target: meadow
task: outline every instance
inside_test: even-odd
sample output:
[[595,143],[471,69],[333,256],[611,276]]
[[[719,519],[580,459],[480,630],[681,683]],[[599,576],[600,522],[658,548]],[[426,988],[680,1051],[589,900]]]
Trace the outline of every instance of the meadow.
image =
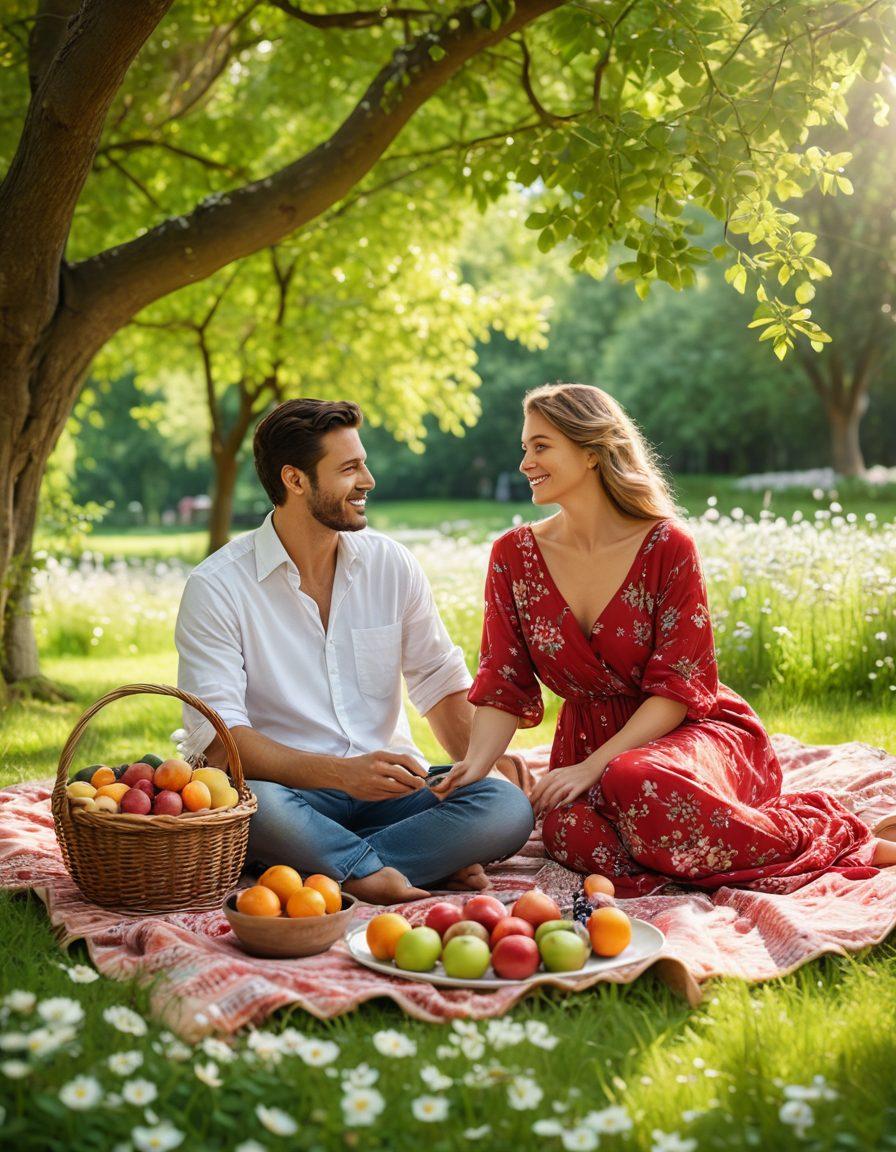
[[[432,1026],[409,1020],[391,1006],[374,1004],[330,1023],[285,1011],[232,1044],[212,1040],[191,1050],[146,1019],[147,989],[95,978],[82,945],[63,958],[36,899],[3,895],[0,943],[2,1141],[21,1149],[137,1149],[416,1148],[423,1139],[436,1151],[476,1142],[487,1148],[641,1149],[651,1152],[800,1147],[815,1150],[896,1147],[896,1109],[891,1105],[896,1056],[889,1029],[896,1006],[896,939],[861,954],[824,958],[775,983],[753,986],[732,980],[715,982],[692,1011],[649,974],[630,986],[600,986],[576,997],[542,990],[497,1022]],[[769,727],[819,744],[858,739],[896,751],[896,496],[893,492],[741,493],[723,484],[693,481],[679,491],[703,555],[722,679],[749,699]],[[204,546],[201,533],[98,533],[76,555],[58,555],[48,546],[37,577],[36,624],[45,672],[73,690],[75,704],[21,702],[0,716],[1,783],[48,777],[79,710],[114,685],[136,681],[175,682],[177,662],[170,642],[180,589]],[[475,666],[488,539],[531,506],[373,505],[372,524],[403,539],[427,569],[446,626]],[[78,756],[167,752],[181,716],[171,702],[142,697],[111,705],[93,721]],[[549,742],[558,704],[548,697],[544,724],[521,735],[520,746]],[[412,714],[415,737],[430,760],[445,759],[422,720]]]

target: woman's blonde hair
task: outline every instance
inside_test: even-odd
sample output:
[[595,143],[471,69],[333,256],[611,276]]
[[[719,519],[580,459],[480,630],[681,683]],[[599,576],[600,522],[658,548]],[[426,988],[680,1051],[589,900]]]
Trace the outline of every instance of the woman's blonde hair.
[[580,447],[594,452],[601,481],[611,501],[623,514],[645,519],[676,516],[679,512],[654,450],[645,440],[638,428],[613,397],[598,387],[573,383],[558,383],[531,389],[523,401],[524,413],[538,412],[561,432]]

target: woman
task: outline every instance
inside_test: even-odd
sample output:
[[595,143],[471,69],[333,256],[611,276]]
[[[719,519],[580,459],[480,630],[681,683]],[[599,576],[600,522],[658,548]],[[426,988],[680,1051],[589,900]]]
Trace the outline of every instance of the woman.
[[468,698],[478,706],[468,753],[437,789],[439,796],[485,775],[520,727],[535,727],[544,716],[539,679],[563,699],[548,771],[531,795],[548,854],[574,871],[609,875],[621,896],[643,895],[676,881],[708,889],[736,885],[776,892],[793,891],[824,872],[839,871],[859,877],[896,862],[896,843],[880,839],[826,792],[781,795],[781,768],[762,723],[746,701],[718,681],[710,617],[698,552],[674,505],[666,484],[638,429],[609,395],[595,387],[563,383],[534,390],[526,396],[521,470],[530,481],[533,503],[560,505],[556,516],[513,529],[496,540],[490,557],[480,666]]

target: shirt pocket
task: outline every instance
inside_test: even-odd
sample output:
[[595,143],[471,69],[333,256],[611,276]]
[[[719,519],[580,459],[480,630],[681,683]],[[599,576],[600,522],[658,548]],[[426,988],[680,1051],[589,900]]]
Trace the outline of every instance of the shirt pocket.
[[358,683],[362,693],[383,700],[394,694],[401,674],[401,654],[402,624],[400,621],[389,625],[374,628],[352,629],[352,635]]

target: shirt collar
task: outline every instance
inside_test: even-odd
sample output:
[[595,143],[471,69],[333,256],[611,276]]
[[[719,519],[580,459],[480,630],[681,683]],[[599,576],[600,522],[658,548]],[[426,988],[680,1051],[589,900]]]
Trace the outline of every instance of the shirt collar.
[[[284,563],[293,571],[298,573],[297,568],[289,556],[273,525],[273,509],[266,517],[255,533],[255,549],[256,573],[258,582],[262,581]],[[348,569],[361,557],[360,543],[355,539],[356,533],[342,532],[339,535],[339,546],[337,563],[342,562]]]

